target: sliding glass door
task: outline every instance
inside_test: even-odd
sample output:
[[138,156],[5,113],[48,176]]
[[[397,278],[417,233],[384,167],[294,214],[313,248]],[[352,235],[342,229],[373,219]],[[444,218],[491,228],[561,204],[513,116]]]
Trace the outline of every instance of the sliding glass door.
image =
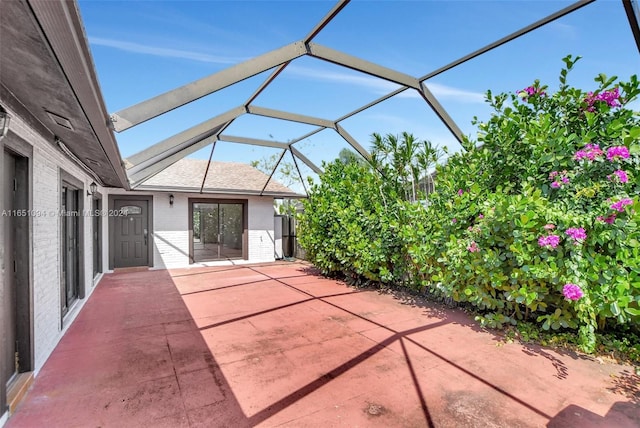
[[208,201],[206,202],[191,202],[190,208],[192,231],[191,254],[193,262],[230,259],[242,259],[244,254],[244,203],[233,203]]

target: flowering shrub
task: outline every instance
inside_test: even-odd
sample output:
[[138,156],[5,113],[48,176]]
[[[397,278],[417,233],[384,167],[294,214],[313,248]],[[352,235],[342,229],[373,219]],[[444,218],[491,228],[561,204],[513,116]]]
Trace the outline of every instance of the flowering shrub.
[[[488,123],[479,123],[478,145],[467,140],[464,153],[455,154],[438,172],[437,192],[429,208],[432,223],[455,216],[460,224],[446,227],[441,242],[430,247],[443,248],[430,257],[439,260],[437,273],[424,280],[425,284],[462,301],[470,302],[484,312],[477,319],[491,327],[528,318],[536,319],[545,329],[578,328],[584,350],[594,350],[594,331],[616,324],[637,324],[640,320],[640,201],[640,183],[634,173],[640,166],[640,121],[638,114],[625,107],[640,93],[638,81],[634,75],[626,84],[600,74],[596,79],[599,88],[586,93],[567,85],[567,74],[577,60],[567,56],[564,60],[567,66],[560,74],[560,89],[552,94],[538,82],[518,94],[487,95],[487,100],[495,111]],[[471,234],[466,228],[471,224],[481,224],[479,231],[470,235],[478,251],[461,251],[459,240]],[[460,188],[471,189],[463,198],[450,199],[451,190]],[[481,211],[490,214],[480,221],[474,218]]]
[[[594,351],[596,331],[619,325],[640,325],[640,176],[640,116],[627,106],[640,94],[640,85],[635,75],[627,83],[601,75],[595,78],[596,86],[589,93],[567,85],[567,76],[577,60],[570,56],[563,59],[567,67],[560,72],[560,88],[553,93],[538,82],[517,93],[495,95],[488,91],[486,100],[495,111],[486,123],[474,122],[478,127],[477,141],[464,140],[464,152],[454,154],[436,172],[436,192],[429,195],[426,205],[400,199],[385,182],[397,180],[392,170],[384,170],[384,179],[372,169],[360,164],[358,171],[339,171],[330,166],[321,183],[313,188],[301,224],[300,240],[313,262],[332,272],[345,272],[384,282],[429,289],[433,293],[476,306],[480,323],[495,327],[524,320],[536,321],[546,330],[576,329],[584,351]],[[349,196],[339,195],[343,191],[354,192]]]

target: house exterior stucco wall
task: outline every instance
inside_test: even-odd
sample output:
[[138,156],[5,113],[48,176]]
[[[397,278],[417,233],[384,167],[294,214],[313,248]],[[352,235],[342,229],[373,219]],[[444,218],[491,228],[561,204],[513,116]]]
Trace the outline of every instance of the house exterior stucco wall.
[[[247,239],[248,249],[248,259],[235,261],[233,263],[254,263],[274,261],[275,257],[273,237],[274,233],[274,217],[273,198],[269,197],[243,196],[207,194],[206,195],[185,193],[167,192],[153,192],[137,191],[129,192],[119,189],[110,189],[110,195],[130,195],[153,196],[153,215],[151,232],[153,236],[153,269],[161,269],[194,266],[189,264],[189,199],[222,199],[226,200],[235,199],[248,201],[248,235]],[[174,201],[173,206],[169,205],[169,194],[174,194]],[[225,263],[221,262],[198,263],[194,265]],[[108,246],[106,238],[104,253],[108,254]]]

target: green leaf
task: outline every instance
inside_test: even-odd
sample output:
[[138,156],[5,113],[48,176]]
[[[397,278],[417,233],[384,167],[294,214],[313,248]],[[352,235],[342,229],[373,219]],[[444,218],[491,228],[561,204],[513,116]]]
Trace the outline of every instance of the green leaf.
[[613,302],[610,306],[611,313],[615,316],[617,316],[621,313],[617,302]]
[[543,323],[542,328],[545,330],[549,330],[550,326],[550,322],[548,319]]
[[634,316],[640,316],[640,309],[638,309],[627,307],[626,309],[625,307],[625,312],[626,312]]

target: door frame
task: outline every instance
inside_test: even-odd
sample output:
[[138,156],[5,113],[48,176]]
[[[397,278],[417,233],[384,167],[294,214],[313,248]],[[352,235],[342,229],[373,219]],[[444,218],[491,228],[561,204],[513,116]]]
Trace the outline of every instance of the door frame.
[[[22,331],[17,333],[21,336],[27,335],[28,339],[21,344],[25,347],[20,352],[22,363],[20,369],[21,373],[34,371],[34,321],[33,284],[33,216],[25,216],[26,221],[27,239],[19,242],[20,249],[27,262],[27,266],[23,268],[19,275],[18,281],[20,282],[22,292],[18,297],[18,321],[21,325]],[[26,163],[26,171],[21,172],[26,175],[27,186],[26,197],[22,204],[29,212],[33,212],[33,146],[10,130],[4,138],[0,138],[0,164],[4,165],[5,151],[12,155],[23,158]],[[7,404],[6,390],[5,385],[0,385],[0,420]],[[5,218],[0,215],[0,242],[4,243]],[[0,174],[0,196],[5,189],[4,174]],[[4,298],[3,294],[4,278],[0,274],[0,299]],[[0,197],[0,212],[5,209],[4,204],[4,197]],[[4,258],[4,244],[0,253],[0,263]],[[0,313],[0,325],[4,325],[3,313]]]
[[[193,233],[193,207],[194,203],[226,204],[235,204],[242,205],[243,209],[243,213],[242,224],[243,228],[242,237],[242,260],[248,260],[248,199],[226,199],[204,198],[188,198],[188,204],[189,254],[189,263],[192,264],[197,263],[194,256]],[[214,262],[219,260],[210,260]]]
[[108,208],[107,212],[109,220],[108,222],[109,232],[109,269],[114,270],[115,252],[115,216],[113,215],[115,200],[138,201],[147,201],[147,224],[149,229],[148,244],[148,260],[147,267],[153,267],[154,263],[153,259],[154,251],[153,203],[153,195],[132,195],[110,194],[108,197]]
[[103,220],[102,215],[104,198],[100,192],[95,192],[92,196],[90,201],[91,207],[91,212],[92,248],[92,273],[95,286],[95,281],[103,271],[103,235],[102,230]]
[[[78,231],[77,235],[78,279],[78,291],[77,300],[81,300],[85,298],[86,294],[85,267],[85,244],[84,215],[85,203],[84,182],[74,176],[63,169],[59,167],[58,204],[61,204],[62,187],[66,186],[78,192],[77,221],[77,225]],[[62,222],[64,218],[61,213],[62,207],[59,205],[60,213],[59,221],[60,251],[62,256],[65,248],[64,244],[63,229]],[[61,300],[66,292],[66,278],[63,278],[63,274],[62,265],[64,257],[61,257],[60,269],[60,280]],[[64,314],[62,310],[62,300],[60,301],[61,325],[61,329],[64,325],[64,320],[68,314],[73,313],[70,306]],[[61,287],[65,283],[65,290]]]

